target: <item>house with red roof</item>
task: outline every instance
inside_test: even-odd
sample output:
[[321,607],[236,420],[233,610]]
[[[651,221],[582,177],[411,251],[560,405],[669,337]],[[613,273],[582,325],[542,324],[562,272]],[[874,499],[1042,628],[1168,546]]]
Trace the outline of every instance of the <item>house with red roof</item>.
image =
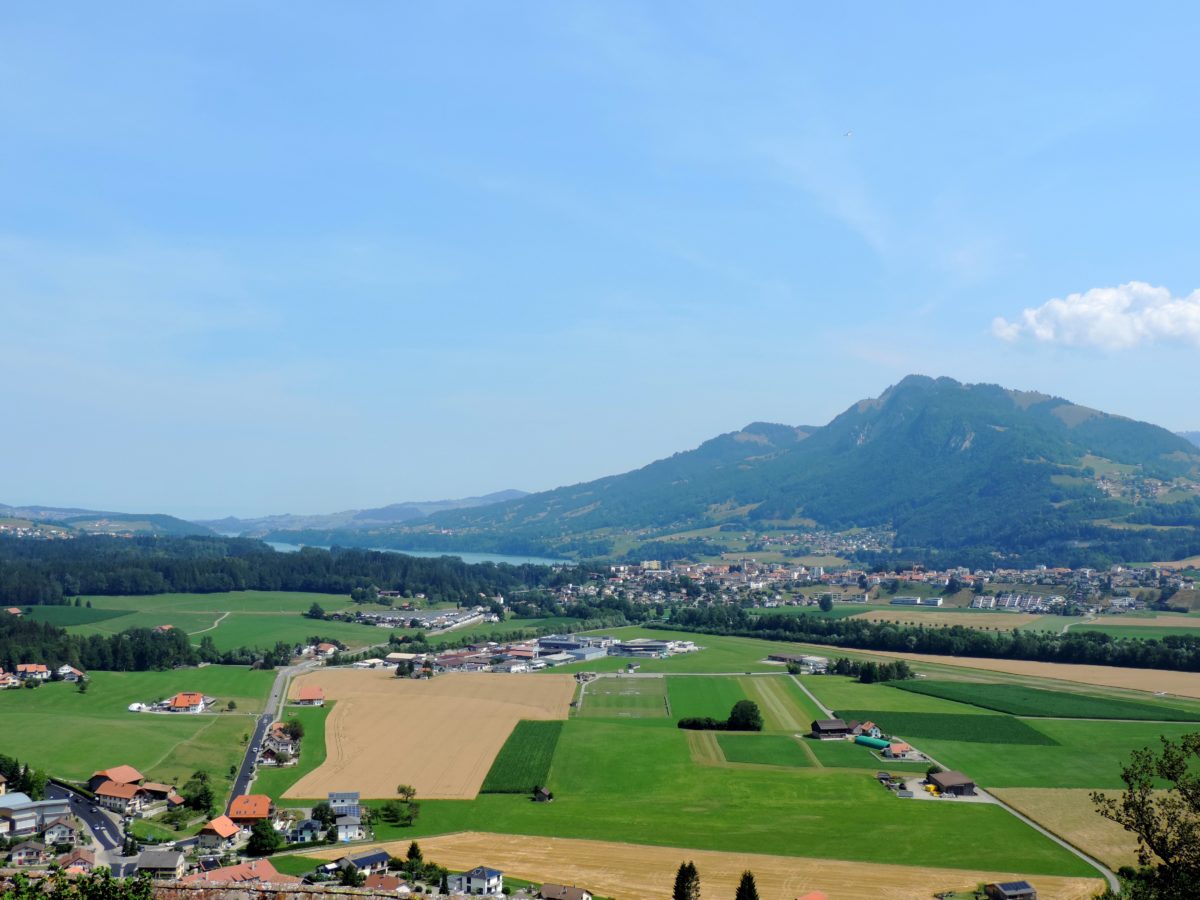
[[106,781],[97,788],[94,793],[98,805],[122,815],[131,815],[141,809],[148,802],[148,795],[140,785],[134,784],[120,784],[110,781]]
[[258,859],[238,864],[190,874],[181,879],[181,883],[238,884],[254,883],[271,884],[298,884],[303,880],[298,877],[279,873],[268,859]]
[[296,701],[296,705],[315,706],[323,706],[325,702],[325,695],[322,688],[314,685],[301,685],[299,689]]
[[38,663],[25,663],[17,665],[17,676],[23,680],[47,681],[50,677],[50,671],[46,665]]
[[274,811],[274,806],[270,797],[266,795],[238,795],[231,801],[228,814],[228,818],[241,827],[248,828],[257,822],[270,819]]
[[240,833],[240,828],[228,816],[222,815],[215,818],[204,826],[198,833],[198,843],[201,848],[212,850],[225,849],[231,847]]
[[117,784],[131,784],[140,785],[145,779],[144,775],[130,765],[121,765],[93,773],[88,782],[88,789],[94,792],[100,785],[110,781]]
[[196,692],[180,692],[166,702],[166,709],[171,712],[192,713],[201,713],[209,701],[203,694]]

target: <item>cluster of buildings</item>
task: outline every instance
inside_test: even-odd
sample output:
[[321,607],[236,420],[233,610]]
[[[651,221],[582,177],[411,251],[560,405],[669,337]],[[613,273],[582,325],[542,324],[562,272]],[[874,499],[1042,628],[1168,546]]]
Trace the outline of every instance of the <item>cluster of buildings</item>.
[[581,635],[550,635],[528,641],[506,643],[482,642],[460,649],[436,654],[420,655],[395,653],[382,660],[366,660],[355,665],[412,663],[412,677],[422,677],[450,672],[497,672],[514,674],[540,670],[558,665],[592,661],[610,656],[638,659],[664,658],[701,649],[693,642],[685,640],[663,640],[642,638],[622,640],[608,636]]
[[1066,598],[1060,595],[1046,595],[1017,592],[1007,592],[997,595],[979,595],[972,599],[971,608],[986,609],[1013,610],[1036,613],[1048,613],[1064,607],[1067,603]]
[[927,758],[909,744],[898,737],[885,735],[879,726],[872,722],[847,721],[839,718],[812,721],[810,728],[811,737],[818,740],[849,740],[879,754],[885,760],[898,760],[923,761]]
[[407,628],[420,629],[432,632],[442,632],[479,623],[499,622],[500,618],[488,607],[474,606],[451,609],[425,610],[401,609],[397,610],[371,611],[355,610],[331,615],[330,618],[340,618],[362,624],[388,628]]
[[52,680],[66,681],[71,683],[87,680],[87,674],[71,665],[63,665],[53,670],[44,664],[36,663],[22,663],[17,665],[15,672],[7,672],[0,667],[0,690],[24,687],[26,682],[40,683]]
[[189,692],[185,691],[151,704],[135,703],[129,705],[128,709],[132,712],[152,712],[198,714],[212,707],[216,702],[216,698],[197,692]]

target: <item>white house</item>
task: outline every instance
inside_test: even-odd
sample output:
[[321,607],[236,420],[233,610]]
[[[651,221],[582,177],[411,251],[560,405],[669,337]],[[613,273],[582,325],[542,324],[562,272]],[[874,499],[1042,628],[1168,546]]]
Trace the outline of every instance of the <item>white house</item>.
[[87,679],[87,674],[69,665],[63,665],[56,670],[57,675],[67,682],[78,682]]
[[338,817],[334,822],[337,829],[337,838],[339,842],[349,842],[365,839],[365,831],[360,817],[347,815]]
[[501,871],[479,866],[468,871],[450,878],[449,885],[452,891],[474,895],[499,896],[503,895],[503,875]]

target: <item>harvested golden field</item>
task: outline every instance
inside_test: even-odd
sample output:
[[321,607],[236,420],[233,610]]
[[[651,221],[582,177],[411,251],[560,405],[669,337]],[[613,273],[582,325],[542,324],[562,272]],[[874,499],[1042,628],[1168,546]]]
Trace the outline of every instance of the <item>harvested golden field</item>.
[[884,610],[874,610],[853,618],[859,620],[897,622],[906,625],[923,625],[927,626],[960,625],[971,628],[1004,629],[1014,629],[1031,623],[1042,617],[1026,613],[981,612],[977,613],[969,612],[940,611],[934,612],[914,612],[895,607]]
[[[1115,870],[1123,865],[1136,865],[1137,839],[1120,826],[1097,815],[1088,789],[1041,789],[991,789],[992,793],[1027,816]],[[1112,790],[1105,792],[1111,796],[1118,796],[1120,791]]]
[[[608,842],[467,832],[419,840],[426,858],[457,871],[485,863],[519,879],[583,886],[594,893],[623,900],[669,900],[678,864],[686,860],[694,861],[700,874],[704,896],[733,897],[743,870],[753,871],[762,900],[791,900],[807,892],[819,890],[838,900],[919,900],[947,890],[971,890],[979,883],[1024,878],[1021,874],[917,867],[669,848]],[[1094,896],[1105,884],[1099,879],[1038,876],[1035,880],[1041,900],[1085,900]],[[407,840],[381,845],[392,855],[403,856],[408,846]],[[345,851],[331,848],[312,854],[329,860],[343,855]]]
[[[292,683],[289,694],[294,697],[302,684],[323,687],[327,700],[336,702],[326,722],[327,761],[303,777],[284,794],[286,798],[322,798],[330,791],[358,790],[364,798],[393,798],[397,783],[413,784],[419,797],[433,799],[474,799],[495,757],[518,720],[566,719],[576,682],[568,675],[451,674],[425,681],[395,678],[391,670],[338,669],[307,674]],[[464,723],[470,723],[470,739],[464,739]]]
[[[1200,673],[1177,672],[1165,670],[1012,660],[960,657],[898,652],[889,653],[855,649],[854,654],[888,659],[905,659],[910,661],[1070,682],[1148,692],[1162,692],[1183,697],[1200,699]],[[814,644],[806,646],[819,647],[837,653],[841,648]]]

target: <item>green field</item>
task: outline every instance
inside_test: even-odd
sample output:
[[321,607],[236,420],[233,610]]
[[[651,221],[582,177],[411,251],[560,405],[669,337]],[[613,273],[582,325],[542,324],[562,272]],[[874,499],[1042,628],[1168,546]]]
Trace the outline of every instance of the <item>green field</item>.
[[719,720],[727,719],[734,704],[747,697],[737,677],[667,677],[668,691],[672,718],[676,720],[693,717],[709,717]]
[[601,677],[584,686],[581,701],[576,713],[579,716],[605,718],[646,718],[665,717],[667,713],[667,695],[666,678],[632,676]]
[[522,794],[531,794],[535,788],[547,785],[552,762],[564,723],[558,720],[544,721],[523,720],[518,722],[493,762],[481,788],[481,793]]
[[883,770],[899,772],[924,772],[928,767],[927,763],[881,760],[868,748],[850,741],[805,739],[805,746],[814,754],[822,766],[833,768],[851,768],[875,771]]
[[[1038,874],[1092,875],[1089,867],[1000,808],[989,804],[910,803],[903,806],[867,774],[836,769],[698,766],[691,759],[687,734],[665,720],[621,721],[574,718],[564,724],[549,779],[556,797],[552,804],[534,804],[525,796],[482,794],[473,801],[423,801],[421,816],[412,828],[377,825],[377,840],[401,839],[468,830],[644,843],[723,851],[795,855],[925,866],[947,865]],[[945,853],[951,842],[956,852]]]
[[825,706],[832,709],[847,708],[863,709],[868,708],[899,712],[924,712],[958,714],[987,714],[982,710],[953,702],[909,692],[898,691],[882,683],[861,685],[851,678],[843,676],[822,675],[802,677],[802,682]]
[[29,607],[25,617],[29,620],[43,622],[60,627],[64,627],[91,624],[126,615],[126,611],[115,609],[104,609],[68,606],[40,605]]
[[1105,634],[1115,638],[1125,638],[1160,639],[1171,636],[1200,637],[1200,628],[1172,626],[1129,626],[1102,624],[1083,624],[1072,626],[1069,632],[1074,633],[1094,632]]
[[1027,685],[918,680],[889,683],[891,687],[1019,716],[1200,722],[1200,713],[1183,710],[1159,703],[1130,701],[1068,692],[1039,689]]
[[46,615],[100,614],[105,617],[62,622],[72,634],[114,634],[132,627],[152,627],[169,624],[188,633],[196,644],[202,635],[211,636],[218,649],[223,651],[244,647],[269,647],[277,642],[300,643],[314,635],[340,640],[351,647],[363,647],[387,640],[388,630],[341,621],[314,621],[301,616],[315,601],[328,613],[354,606],[348,596],[294,592],[258,591],[239,591],[205,594],[174,594],[86,597],[93,607],[46,607],[42,609],[65,611]]
[[325,720],[337,702],[328,702],[323,707],[286,706],[284,721],[298,720],[304,726],[304,736],[301,741],[301,752],[296,765],[287,767],[260,767],[254,782],[254,792],[266,794],[278,802],[286,790],[303,776],[319,767],[326,759]]
[[717,735],[718,742],[727,761],[737,763],[794,767],[812,767],[813,761],[796,739],[781,735],[743,735],[730,733]]
[[937,738],[993,745],[1010,745],[1014,744],[1053,745],[1053,740],[1019,719],[1010,716],[994,715],[967,715],[946,713],[877,711],[873,709],[838,709],[839,717],[847,720],[874,721],[886,733],[899,736],[912,741],[928,738]]
[[[224,776],[240,759],[256,713],[261,710],[275,673],[238,667],[210,666],[198,669],[130,673],[92,672],[89,690],[83,695],[67,682],[48,683],[37,689],[0,692],[0,752],[15,756],[60,777],[85,780],[96,770],[127,763],[155,780],[179,784],[196,769],[205,769],[215,776]],[[155,700],[189,689],[216,697],[221,710],[229,699],[237,702],[237,712],[214,715],[176,715],[127,712],[129,703]]]

